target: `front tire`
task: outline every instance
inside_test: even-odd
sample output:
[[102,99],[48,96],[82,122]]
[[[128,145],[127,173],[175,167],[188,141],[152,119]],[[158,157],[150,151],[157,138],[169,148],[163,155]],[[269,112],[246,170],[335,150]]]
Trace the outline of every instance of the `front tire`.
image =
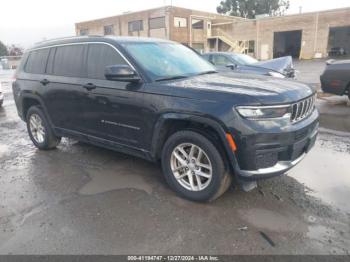
[[29,109],[26,117],[27,129],[29,135],[34,145],[38,148],[42,150],[48,150],[56,148],[60,142],[61,138],[55,136],[41,108],[37,106],[34,106]]
[[192,131],[180,131],[169,137],[164,146],[162,152],[162,167],[165,178],[170,187],[181,196],[191,201],[206,202],[214,200],[223,194],[227,190],[231,183],[231,176],[225,166],[224,161],[222,156],[212,142],[202,135]]

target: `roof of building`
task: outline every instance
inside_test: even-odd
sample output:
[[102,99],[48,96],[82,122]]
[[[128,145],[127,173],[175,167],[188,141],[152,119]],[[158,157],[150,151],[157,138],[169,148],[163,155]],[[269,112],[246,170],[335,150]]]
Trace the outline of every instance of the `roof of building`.
[[73,37],[55,38],[57,39],[46,40],[35,44],[31,49],[33,49],[51,46],[69,44],[73,43],[96,42],[118,43],[129,42],[166,42],[173,43],[173,41],[155,38],[142,37],[122,36],[71,36]]
[[106,20],[125,16],[128,16],[140,13],[151,11],[161,10],[162,9],[167,10],[176,9],[180,9],[197,12],[200,13],[205,13],[210,15],[214,15],[223,19],[236,20],[244,20],[244,18],[235,16],[233,16],[211,12],[197,10],[180,7],[174,6],[162,6],[160,7],[136,11],[123,13],[113,16],[106,17],[88,20],[86,21],[77,22],[76,25],[81,24],[98,21]]

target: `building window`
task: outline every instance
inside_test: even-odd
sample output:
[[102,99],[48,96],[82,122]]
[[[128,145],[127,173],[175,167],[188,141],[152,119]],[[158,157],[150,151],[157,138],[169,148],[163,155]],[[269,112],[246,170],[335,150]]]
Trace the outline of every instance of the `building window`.
[[165,17],[159,17],[155,18],[150,18],[149,21],[149,28],[152,29],[156,29],[163,28],[167,27],[165,25]]
[[204,20],[192,19],[192,28],[195,29],[203,29],[204,27]]
[[106,25],[108,26],[104,26],[104,35],[113,35],[114,33],[114,26],[112,25]]
[[180,28],[186,28],[187,26],[187,18],[178,17],[174,17],[174,26]]
[[193,49],[200,53],[203,53],[204,51],[204,43],[193,43],[192,46]]
[[254,40],[250,40],[248,43],[248,53],[255,53],[255,41]]
[[89,30],[87,29],[80,29],[80,33],[79,31],[80,36],[84,36],[89,34]]
[[129,32],[139,31],[143,31],[143,22],[142,20],[138,20],[136,21],[132,21],[128,23],[128,28]]

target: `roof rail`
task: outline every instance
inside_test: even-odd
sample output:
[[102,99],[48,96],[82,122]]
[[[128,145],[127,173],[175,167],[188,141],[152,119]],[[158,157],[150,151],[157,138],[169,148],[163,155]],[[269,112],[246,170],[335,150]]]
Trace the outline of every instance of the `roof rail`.
[[45,40],[38,42],[35,43],[35,45],[40,44],[47,43],[60,40],[78,39],[82,39],[92,37],[103,37],[100,35],[88,35],[84,36],[74,36],[62,37],[56,38]]

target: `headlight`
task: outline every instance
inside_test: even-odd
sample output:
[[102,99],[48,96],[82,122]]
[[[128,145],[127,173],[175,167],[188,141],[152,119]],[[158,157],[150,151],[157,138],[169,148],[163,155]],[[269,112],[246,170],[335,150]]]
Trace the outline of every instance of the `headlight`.
[[285,78],[285,75],[281,74],[282,73],[274,72],[270,71],[268,74],[273,77],[280,78]]
[[291,108],[290,104],[285,106],[274,106],[268,107],[260,106],[262,107],[242,106],[236,107],[236,109],[241,116],[248,119],[253,120],[263,120],[281,118],[290,118],[291,116]]

